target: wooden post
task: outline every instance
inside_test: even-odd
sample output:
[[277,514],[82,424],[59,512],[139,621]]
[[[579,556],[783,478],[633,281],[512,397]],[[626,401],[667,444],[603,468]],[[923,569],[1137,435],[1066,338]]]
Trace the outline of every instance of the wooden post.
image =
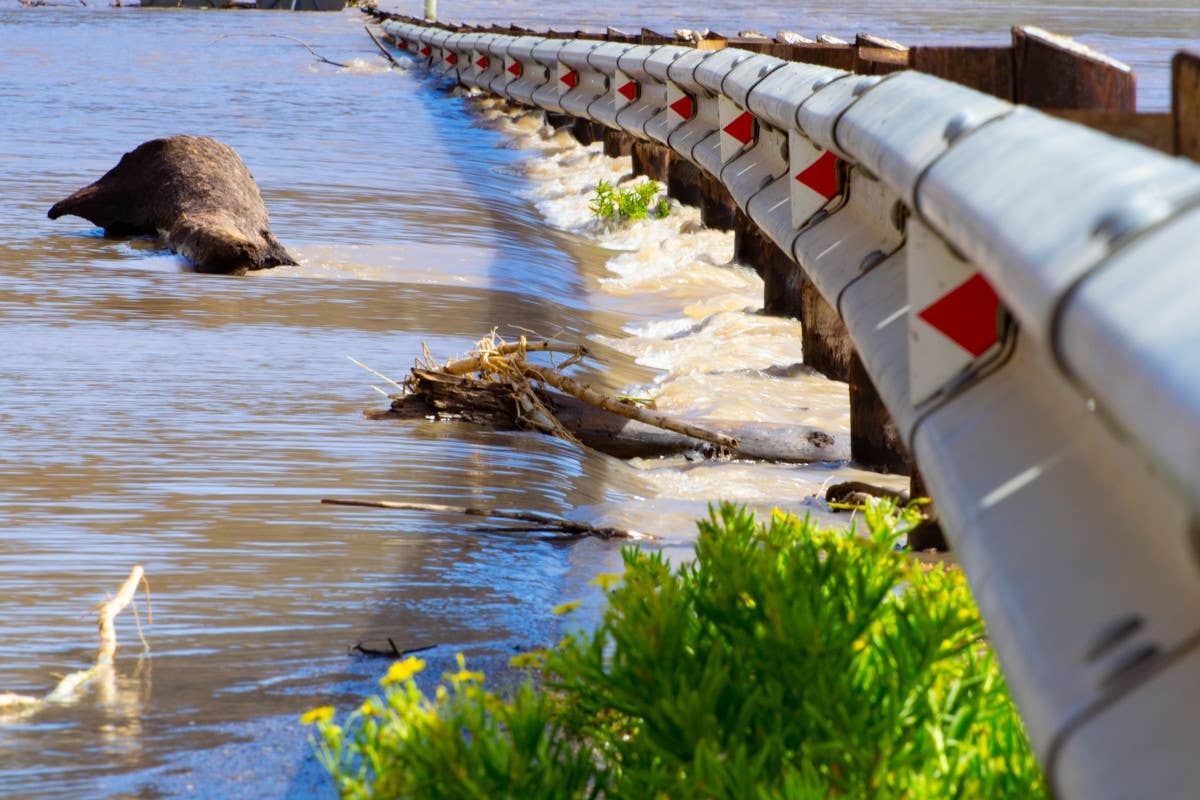
[[912,47],[909,52],[909,64],[912,69],[949,80],[1008,101],[1012,100],[1014,95],[1013,76],[1013,47]]
[[734,259],[740,263],[754,268],[764,282],[764,311],[768,314],[796,318],[803,322],[801,298],[801,289],[804,279],[802,271],[790,255],[781,250],[739,207],[735,212],[734,232],[735,236]]
[[810,63],[848,71],[853,70],[857,56],[857,49],[852,45],[847,44],[807,43],[789,45],[787,60]]
[[639,43],[645,45],[662,45],[674,43],[674,38],[643,27],[640,32],[639,39]]
[[717,179],[701,171],[699,185],[701,216],[703,224],[707,227],[714,229],[728,231],[733,229],[736,216],[737,205],[726,187]]
[[630,151],[633,173],[637,175],[643,175],[664,185],[669,185],[669,173],[672,150],[656,142],[635,140]]
[[1037,27],[1013,27],[1014,81],[1014,98],[1017,102],[1044,109],[1071,109],[1101,111],[1136,111],[1136,79],[1131,69],[1126,65],[1065,37],[1052,34]]
[[856,358],[853,344],[845,325],[835,309],[825,300],[814,284],[805,279],[800,288],[801,317],[803,321],[802,346],[804,363],[833,380],[849,382],[852,358]]
[[425,0],[424,5],[424,20],[428,22],[434,22],[437,18],[437,0]]
[[700,169],[684,158],[678,158],[671,156],[668,161],[668,194],[683,204],[697,207],[701,206],[700,182],[703,174]]
[[559,114],[551,112],[545,112],[545,121],[548,126],[557,129],[574,126],[575,118],[567,114]]
[[604,154],[613,158],[630,155],[635,142],[637,141],[633,136],[626,132],[613,129],[605,128],[603,132]]
[[[950,549],[944,535],[936,508],[932,503],[921,508],[925,519],[907,535],[907,546],[914,551],[931,550],[946,551]],[[929,497],[929,493],[918,467],[914,465],[910,474],[910,488],[909,497],[913,499]]]
[[850,397],[851,456],[860,466],[878,472],[907,474],[911,472],[912,464],[909,454],[895,424],[882,401],[859,356],[855,351],[851,356],[849,373]]
[[577,141],[582,145],[587,146],[599,141],[603,141],[604,133],[605,129],[603,125],[584,118],[573,118],[572,128],[572,132]]
[[855,43],[855,61],[853,72],[860,74],[880,75],[907,69],[909,65],[909,49],[894,41],[866,34],[858,34]]
[[1178,52],[1172,60],[1172,144],[1174,153],[1200,162],[1200,52]]

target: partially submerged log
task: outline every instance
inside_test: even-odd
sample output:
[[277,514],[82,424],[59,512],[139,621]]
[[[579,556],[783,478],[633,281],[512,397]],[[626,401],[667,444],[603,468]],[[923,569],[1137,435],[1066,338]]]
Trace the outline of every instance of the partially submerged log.
[[101,178],[52,206],[47,215],[53,220],[65,215],[80,216],[103,228],[108,236],[148,235],[161,237],[171,249],[189,260],[199,272],[240,274],[247,271],[297,263],[270,233],[268,213],[252,175],[234,149],[211,138],[182,135],[148,141],[122,157],[118,164]]
[[[501,344],[494,353],[479,354],[444,365],[415,366],[403,385],[404,393],[392,396],[390,408],[363,412],[369,418],[461,420],[506,430],[536,430],[572,440],[617,457],[652,457],[687,453],[791,463],[845,461],[849,456],[849,436],[809,426],[708,420],[683,421],[610,398],[549,368],[525,363],[518,346]],[[474,377],[469,374],[496,364],[496,356],[519,357],[499,369],[520,370],[522,378],[516,381]],[[547,346],[534,344],[526,349],[547,350]]]

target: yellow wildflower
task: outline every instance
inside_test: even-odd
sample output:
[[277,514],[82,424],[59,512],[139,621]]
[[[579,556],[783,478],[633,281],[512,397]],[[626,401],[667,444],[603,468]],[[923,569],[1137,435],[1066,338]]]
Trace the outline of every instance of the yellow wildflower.
[[552,610],[552,614],[557,615],[564,615],[572,612],[580,606],[581,602],[580,600],[573,600],[555,606]]
[[426,665],[424,660],[410,656],[403,660],[392,664],[386,676],[381,680],[381,684],[387,685],[405,682],[424,669]]
[[544,653],[542,650],[536,650],[525,653],[522,653],[512,657],[509,661],[510,666],[516,668],[535,668],[540,666]]
[[300,718],[301,724],[307,725],[317,723],[324,723],[329,722],[333,718],[335,711],[334,706],[321,706],[310,710],[302,714]]
[[590,582],[593,585],[595,585],[606,591],[610,589],[618,583],[621,579],[620,575],[609,573],[602,573],[595,576]]
[[449,680],[456,682],[467,682],[482,683],[484,679],[484,674],[480,671],[470,671],[465,669],[461,669],[456,673],[449,675]]

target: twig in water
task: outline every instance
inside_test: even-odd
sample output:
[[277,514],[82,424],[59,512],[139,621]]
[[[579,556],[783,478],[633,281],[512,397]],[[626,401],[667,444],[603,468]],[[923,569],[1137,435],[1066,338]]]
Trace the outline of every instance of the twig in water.
[[347,68],[347,64],[331,60],[322,55],[311,46],[299,38],[284,34],[272,33],[263,34],[245,33],[230,33],[221,35],[213,40],[215,42],[227,38],[235,36],[279,38],[294,42],[305,48],[318,60],[324,63],[341,68]]
[[[135,566],[114,597],[96,606],[94,610],[99,611],[99,632],[100,644],[95,663],[91,668],[70,673],[62,678],[56,687],[43,698],[11,693],[0,693],[0,711],[16,710],[20,712],[33,710],[47,703],[68,703],[73,701],[81,687],[101,674],[103,670],[111,668],[117,645],[113,623],[116,616],[131,603],[139,586],[145,586],[147,601],[148,623],[152,621],[149,600],[149,587],[142,566]],[[148,645],[142,637],[143,644],[148,650]]]
[[387,641],[389,649],[382,649],[371,647],[360,641],[351,647],[350,651],[369,657],[403,658],[410,655],[435,649],[438,645],[433,645],[403,650],[398,648],[393,639],[389,637]]
[[398,62],[384,46],[370,29],[368,25],[363,27],[383,55],[392,66],[398,66]]
[[404,393],[405,387],[391,378],[383,374],[350,356],[347,356],[348,360],[363,369],[386,381]]
[[653,538],[644,533],[608,527],[598,527],[535,512],[525,512],[432,504],[344,499],[326,499],[320,501],[324,504],[332,505],[450,513],[514,520],[535,523],[544,528],[557,530],[569,535],[587,535],[607,539],[619,538],[638,539]]

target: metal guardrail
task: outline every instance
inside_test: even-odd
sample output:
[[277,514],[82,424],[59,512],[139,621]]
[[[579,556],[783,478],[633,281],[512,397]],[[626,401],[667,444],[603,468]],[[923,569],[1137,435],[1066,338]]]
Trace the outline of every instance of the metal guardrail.
[[1191,736],[1200,724],[1200,602],[1200,354],[1200,291],[1193,289],[1200,242],[1200,164],[1166,156],[918,72],[865,76],[746,52],[447,31],[390,20],[382,26],[398,45],[448,78],[556,113],[569,113],[663,144],[720,180],[761,230],[796,262],[843,318],[871,377],[919,464],[985,619],[1034,747],[1056,794],[1063,797],[1174,797],[1193,794],[1200,781],[1200,760],[1191,756]]

